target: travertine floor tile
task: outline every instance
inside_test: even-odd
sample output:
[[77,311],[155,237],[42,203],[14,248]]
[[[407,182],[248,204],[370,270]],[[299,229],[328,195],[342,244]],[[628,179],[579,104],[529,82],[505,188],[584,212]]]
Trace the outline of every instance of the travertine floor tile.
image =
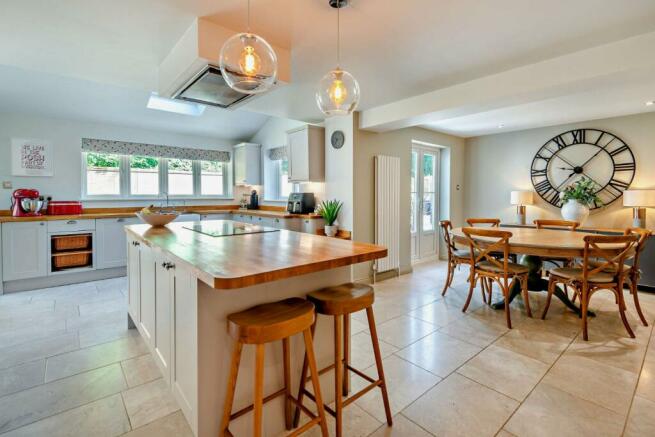
[[121,362],[121,364],[128,386],[133,387],[152,381],[161,377],[161,373],[154,360],[150,354],[147,354]]
[[641,344],[632,339],[605,333],[604,338],[599,338],[595,340],[584,341],[581,334],[573,341],[566,351],[566,354],[576,355],[636,373],[640,372],[646,350],[646,345]]
[[540,361],[547,364],[551,364],[561,355],[571,342],[572,338],[564,336],[548,331],[530,328],[515,327],[497,340],[494,344]]
[[401,348],[406,346],[433,332],[437,329],[435,325],[407,316],[402,316],[377,325],[377,331],[379,339],[396,347]]
[[0,433],[12,430],[39,420],[119,392],[127,387],[119,363],[39,386],[0,398]]
[[630,437],[651,436],[655,435],[655,402],[636,396],[634,399],[624,434],[625,437]]
[[159,379],[123,392],[124,403],[133,428],[137,428],[177,411],[179,408],[166,383],[163,379]]
[[626,415],[633,395],[638,376],[635,373],[575,355],[569,355],[565,353],[555,364],[544,378],[542,382],[578,397],[612,410],[622,415]]
[[[343,412],[343,422],[342,435],[350,437],[364,437],[369,435],[382,425],[379,421],[355,404],[350,404]],[[335,436],[335,419],[330,415],[326,413],[329,433],[330,436]],[[321,436],[320,427],[314,427],[302,436],[317,437]],[[303,415],[303,420],[307,420],[307,416]],[[334,409],[334,404],[329,405]]]
[[0,397],[44,383],[45,364],[45,360],[41,359],[36,361],[25,363],[6,369],[0,371]]
[[497,433],[519,404],[514,400],[460,375],[455,372],[434,387],[402,412],[413,422],[435,435],[483,436],[493,436]]
[[406,360],[441,377],[447,376],[474,356],[481,351],[480,347],[465,342],[449,336],[440,332],[434,332],[409,346],[395,353]]
[[537,437],[564,436],[578,437],[583,436],[617,436],[621,434],[624,422],[624,416],[590,402],[576,397],[547,384],[539,384],[511,418],[505,426],[506,430],[517,436],[533,436]]
[[[382,360],[383,364],[392,415],[401,411],[442,379],[396,356],[392,356]],[[362,408],[381,422],[387,422],[380,389],[374,389],[355,402]],[[356,392],[370,384],[361,378],[353,375],[352,382],[352,391]],[[371,366],[364,372],[377,379],[377,371],[375,366]]]
[[32,437],[37,436],[60,437],[83,436],[115,436],[120,435],[130,430],[130,425],[119,393],[108,397],[41,420],[3,435],[3,437]]
[[453,337],[481,347],[486,347],[508,331],[507,327],[493,322],[485,322],[469,316],[467,316],[451,323],[440,329],[441,332]]
[[390,427],[385,423],[372,434],[369,436],[374,437],[429,437],[432,435],[424,430],[401,414],[396,414],[393,418],[393,426]]
[[653,402],[655,402],[655,357],[650,351],[655,351],[652,346],[650,346],[640,374],[636,394]]
[[78,330],[80,344],[80,348],[84,348],[116,340],[127,337],[131,335],[138,335],[135,330],[128,329],[127,324],[126,315],[123,323],[115,321],[109,323],[105,323],[90,327],[86,327]]
[[78,349],[78,338],[77,333],[67,333],[58,336],[32,341],[18,345],[0,349],[0,369],[11,367],[26,362],[32,361]]
[[144,341],[136,333],[125,338],[111,342],[58,355],[47,359],[46,382],[62,378],[124,360],[147,353],[147,348]]
[[[363,370],[375,363],[375,358],[372,345],[372,340],[368,332],[361,332],[351,337],[351,365],[358,369]],[[379,341],[381,356],[384,358],[390,355],[394,352],[398,350],[398,348],[383,341]]]
[[529,357],[497,346],[491,345],[459,368],[457,372],[486,386],[521,402],[536,385],[548,369],[548,365]]
[[176,412],[156,420],[145,426],[136,429],[124,435],[124,437],[193,437],[193,433],[181,411]]
[[439,300],[430,304],[422,306],[414,310],[409,313],[410,316],[430,323],[438,327],[442,327],[464,316],[460,307],[449,304],[443,300]]

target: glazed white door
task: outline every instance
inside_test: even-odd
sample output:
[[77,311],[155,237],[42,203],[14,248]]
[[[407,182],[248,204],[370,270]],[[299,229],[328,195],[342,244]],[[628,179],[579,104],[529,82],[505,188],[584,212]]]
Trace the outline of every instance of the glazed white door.
[[416,260],[437,255],[438,240],[437,221],[439,216],[438,211],[439,200],[438,195],[439,149],[435,148],[415,146],[412,150],[411,169],[411,196],[410,221],[412,258]]

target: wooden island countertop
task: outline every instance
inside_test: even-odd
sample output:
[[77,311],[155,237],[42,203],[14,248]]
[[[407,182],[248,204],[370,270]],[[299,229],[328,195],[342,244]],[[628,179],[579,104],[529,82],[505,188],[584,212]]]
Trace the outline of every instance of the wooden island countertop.
[[157,228],[146,225],[133,225],[124,227],[129,236],[153,249],[163,251],[177,263],[181,263],[192,270],[196,277],[214,289],[230,289],[241,288],[373,260],[387,256],[387,249],[381,246],[284,230],[257,234],[217,237],[208,236],[185,228],[190,223],[180,222]]

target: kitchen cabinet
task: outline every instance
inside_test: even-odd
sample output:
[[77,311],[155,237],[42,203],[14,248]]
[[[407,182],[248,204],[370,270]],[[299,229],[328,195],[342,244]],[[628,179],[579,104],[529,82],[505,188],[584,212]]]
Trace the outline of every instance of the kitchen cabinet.
[[4,223],[2,227],[2,245],[3,281],[9,281],[47,276],[48,254],[47,243],[48,239],[46,222],[41,222],[26,222]]
[[323,228],[325,223],[324,219],[320,219],[302,219],[302,232],[312,234],[316,234],[319,229]]
[[204,214],[200,216],[201,221],[210,220],[231,220],[232,218],[232,214],[230,213],[223,213],[221,214]]
[[60,220],[48,221],[47,224],[48,232],[51,233],[80,232],[83,231],[91,231],[95,230],[96,220],[90,219],[84,219],[80,220]]
[[140,264],[139,277],[140,275],[140,294],[139,299],[140,303],[139,314],[139,321],[138,326],[146,344],[154,350],[156,327],[156,290],[155,286],[156,278],[156,262],[153,251],[145,245],[141,244],[139,252]]
[[141,278],[140,271],[140,249],[141,243],[132,239],[128,239],[127,244],[127,263],[128,285],[128,311],[132,318],[133,323],[137,326],[140,322],[140,304],[141,286],[140,282]]
[[97,264],[96,268],[101,269],[127,266],[126,236],[124,226],[141,223],[138,218],[112,218],[110,219],[100,219],[96,220],[95,229],[96,227],[95,238],[96,258]]
[[325,136],[324,129],[319,127],[307,125],[287,132],[289,172],[289,181],[294,182],[321,182],[325,180]]
[[247,185],[261,185],[261,145],[249,143],[242,143],[234,146],[234,184],[238,186]]
[[155,260],[155,330],[152,345],[155,361],[163,375],[165,380],[170,383],[171,368],[172,340],[172,314],[171,297],[172,291],[175,285],[174,272],[175,265],[163,255],[156,255]]

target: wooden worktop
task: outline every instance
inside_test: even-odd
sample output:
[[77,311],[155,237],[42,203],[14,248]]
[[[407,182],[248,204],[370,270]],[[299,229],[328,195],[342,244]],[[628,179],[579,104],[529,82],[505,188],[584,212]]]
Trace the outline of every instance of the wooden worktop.
[[387,249],[381,246],[283,230],[277,232],[221,237],[213,237],[183,228],[184,223],[171,223],[165,227],[155,228],[148,225],[134,225],[124,227],[129,236],[156,250],[161,250],[176,263],[191,269],[199,279],[216,289],[235,289],[373,260],[387,256]]
[[[82,215],[46,215],[31,217],[12,217],[9,211],[0,211],[0,223],[7,222],[19,222],[42,221],[65,220],[102,219],[113,218],[121,218],[134,217],[136,212],[143,208],[139,207],[127,207],[125,208],[93,208],[85,209]],[[207,205],[203,206],[187,206],[175,207],[176,210],[187,213],[206,214],[241,214],[277,218],[287,218],[318,219],[322,217],[317,214],[291,214],[285,211],[283,207],[267,206],[263,206],[257,210],[242,210],[236,205]]]

